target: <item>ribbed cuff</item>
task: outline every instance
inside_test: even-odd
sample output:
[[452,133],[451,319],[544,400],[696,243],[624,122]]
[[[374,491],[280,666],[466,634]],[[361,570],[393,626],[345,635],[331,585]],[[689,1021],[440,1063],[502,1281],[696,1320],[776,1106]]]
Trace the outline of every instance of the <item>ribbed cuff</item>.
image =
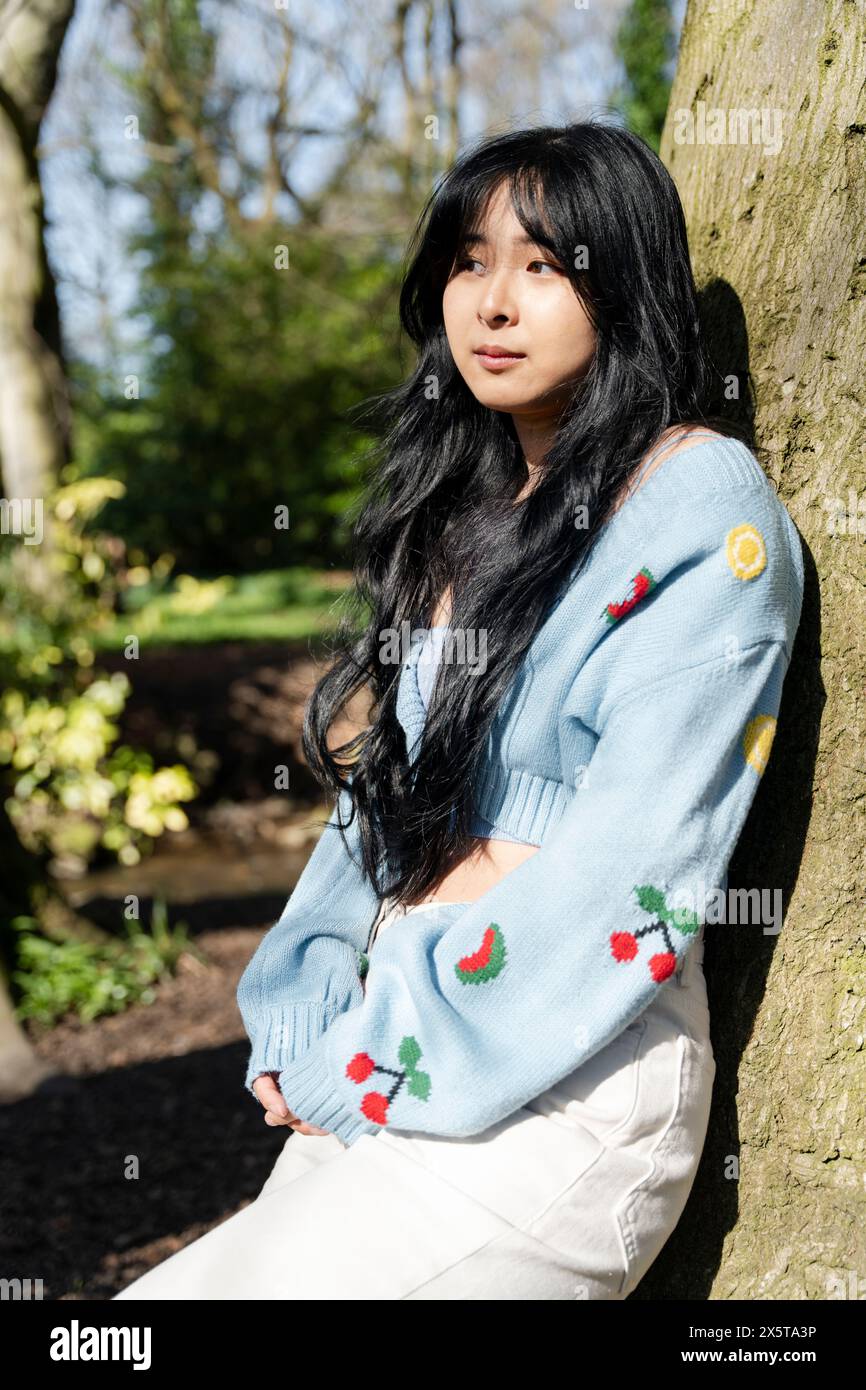
[[333,1133],[346,1145],[350,1146],[365,1134],[375,1135],[382,1127],[366,1119],[360,1111],[360,1093],[357,1106],[347,1107],[337,1093],[326,1066],[323,1042],[309,1052],[291,1062],[280,1074],[278,1085],[290,1110],[305,1122]]
[[252,1084],[260,1074],[281,1070],[310,1047],[326,1030],[341,1009],[335,1005],[325,1005],[318,1001],[300,1001],[290,1006],[268,1010],[256,1018],[253,1024],[246,1018],[245,1023],[252,1046],[244,1084],[246,1089],[255,1097]]

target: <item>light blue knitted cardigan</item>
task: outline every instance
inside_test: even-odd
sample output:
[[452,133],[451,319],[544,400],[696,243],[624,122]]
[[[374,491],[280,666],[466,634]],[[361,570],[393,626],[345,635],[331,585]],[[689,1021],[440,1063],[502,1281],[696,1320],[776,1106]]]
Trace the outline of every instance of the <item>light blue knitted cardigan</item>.
[[[603,527],[585,567],[568,584],[534,639],[491,728],[487,759],[474,793],[479,814],[541,848],[470,905],[444,913],[417,913],[376,940],[363,993],[359,975],[379,901],[361,872],[356,819],[346,833],[354,858],[348,855],[335,818],[348,819],[352,801],[344,790],[279,920],[266,935],[240,979],[237,1000],[252,1046],[245,1084],[272,1070],[289,1107],[302,1120],[335,1133],[347,1146],[384,1128],[444,1136],[477,1135],[555,1084],[626,1029],[671,981],[719,892],[771,749],[803,596],[803,561],[798,532],[752,452],[736,440],[709,438],[669,457]],[[401,717],[412,756],[423,732],[424,703],[402,693]]]

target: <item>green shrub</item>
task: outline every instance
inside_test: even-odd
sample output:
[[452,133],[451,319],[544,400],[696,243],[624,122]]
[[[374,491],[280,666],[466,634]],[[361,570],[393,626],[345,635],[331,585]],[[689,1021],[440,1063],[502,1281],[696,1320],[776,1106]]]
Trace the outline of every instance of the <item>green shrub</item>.
[[96,637],[110,627],[130,581],[121,539],[88,528],[106,501],[123,493],[122,484],[111,478],[90,478],[57,488],[48,501],[52,517],[56,585],[51,599],[27,588],[14,568],[13,542],[0,547],[0,592],[4,596],[0,623],[0,671],[5,689],[0,700],[0,769],[5,768],[6,810],[23,846],[35,856],[49,855],[67,871],[81,873],[102,848],[126,866],[138,863],[165,830],[183,830],[189,823],[180,803],[192,799],[199,789],[184,765],[155,768],[150,754],[116,743],[118,727],[114,720],[121,714],[132,687],[124,672],[103,675],[93,666]]
[[204,956],[189,940],[187,923],[182,922],[168,929],[165,901],[159,899],[154,902],[150,932],[143,929],[140,923],[124,922],[124,939],[102,942],[52,941],[41,934],[35,918],[17,917],[11,922],[18,935],[17,967],[11,976],[20,994],[16,1009],[17,1016],[49,1027],[71,1012],[87,1022],[101,1015],[119,1013],[133,1003],[152,1003],[155,997],[154,985],[159,979],[172,972],[181,953],[191,952],[200,960]]
[[51,884],[47,861],[78,874],[101,852],[127,865],[136,864],[164,831],[184,829],[188,821],[180,803],[191,799],[199,790],[185,766],[155,767],[149,754],[118,743],[117,717],[123,710],[132,686],[123,671],[108,675],[95,668],[96,641],[110,626],[131,582],[123,539],[89,525],[107,500],[122,495],[123,486],[111,478],[91,478],[60,486],[43,500],[50,524],[44,553],[28,555],[14,534],[0,536],[0,828],[4,841],[3,854],[17,868],[8,892],[0,894],[0,941],[4,972],[20,996],[15,1004],[20,1016],[49,1024],[71,1011],[86,1020],[153,997],[153,985],[188,947],[184,932],[167,932],[161,912],[155,912],[152,932],[128,925],[123,939],[81,940],[73,929],[60,940],[48,929],[59,896]]
[[46,851],[68,868],[83,870],[100,845],[109,850],[126,866],[140,862],[142,851],[166,830],[183,830],[189,822],[179,802],[192,799],[198,790],[186,767],[179,765],[155,769],[150,755],[123,745],[111,750],[118,728],[111,718],[121,712],[131,687],[124,672],[93,681],[80,695],[64,692],[56,702],[41,695],[28,699],[22,690],[6,690],[0,700],[0,764],[7,764],[15,775],[7,810],[23,845],[35,855]]

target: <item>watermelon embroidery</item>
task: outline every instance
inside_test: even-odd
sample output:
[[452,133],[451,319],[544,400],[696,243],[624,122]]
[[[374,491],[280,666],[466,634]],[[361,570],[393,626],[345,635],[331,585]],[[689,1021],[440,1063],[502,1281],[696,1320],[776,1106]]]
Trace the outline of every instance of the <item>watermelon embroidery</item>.
[[363,1096],[360,1107],[361,1111],[368,1120],[382,1126],[386,1125],[390,1105],[402,1086],[407,1083],[408,1094],[425,1101],[429,1099],[431,1082],[429,1074],[416,1068],[421,1055],[421,1049],[415,1038],[411,1035],[403,1037],[398,1052],[398,1059],[403,1069],[397,1070],[378,1064],[365,1052],[358,1052],[346,1066],[346,1076],[357,1084],[362,1085],[375,1071],[396,1079],[387,1094],[371,1090]]
[[618,962],[627,963],[635,959],[638,952],[638,940],[643,936],[658,931],[662,932],[666,950],[653,955],[648,963],[653,979],[658,983],[664,982],[677,968],[677,958],[669,928],[673,927],[683,935],[694,935],[700,924],[696,914],[686,909],[669,910],[663,892],[649,885],[634,887],[640,906],[657,920],[633,932],[627,931],[613,932],[610,937],[611,952]]
[[500,973],[505,963],[506,951],[504,938],[498,924],[491,922],[485,931],[481,946],[477,951],[462,958],[455,966],[456,977],[464,984],[477,984],[491,979]]
[[607,604],[602,614],[611,624],[617,621],[631,611],[634,607],[651,589],[655,587],[657,582],[649,569],[644,566],[638,572],[629,582],[629,588],[626,598],[620,603],[611,602]]

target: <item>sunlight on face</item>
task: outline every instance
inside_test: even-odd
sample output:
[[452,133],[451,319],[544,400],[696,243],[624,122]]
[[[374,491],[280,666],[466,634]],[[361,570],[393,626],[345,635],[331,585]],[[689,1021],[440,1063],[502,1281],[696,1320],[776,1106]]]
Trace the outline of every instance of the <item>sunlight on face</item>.
[[[492,200],[484,224],[471,229],[483,238],[469,243],[462,259],[458,258],[443,296],[444,327],[455,364],[475,397],[486,406],[529,421],[555,417],[567,399],[571,385],[585,374],[595,351],[596,333],[561,263],[548,249],[531,244],[512,207],[506,184],[500,187]],[[479,355],[477,349],[490,345],[522,356],[497,362]]]

